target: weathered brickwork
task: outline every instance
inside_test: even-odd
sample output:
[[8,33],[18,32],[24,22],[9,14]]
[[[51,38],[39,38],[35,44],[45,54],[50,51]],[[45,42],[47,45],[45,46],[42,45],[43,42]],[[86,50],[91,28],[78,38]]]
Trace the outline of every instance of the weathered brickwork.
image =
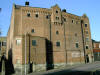
[[[45,8],[38,8],[27,6],[13,5],[12,15],[11,20],[11,24],[8,32],[7,41],[7,58],[9,58],[9,53],[11,50],[12,54],[12,60],[14,65],[21,64],[19,65],[24,65],[26,60],[26,63],[26,64],[31,63],[36,66],[35,68],[39,69],[39,65],[46,67],[44,68],[42,69],[56,68],[63,65],[63,66],[67,64],[76,64],[88,62],[92,62],[92,57],[93,55],[91,37],[89,21],[88,17],[84,14],[83,16],[77,16],[66,12],[61,10],[57,4],[49,9]],[[25,49],[26,51],[26,59],[25,58]],[[15,67],[16,69],[16,66]],[[34,66],[33,67],[34,69]]]
[[6,44],[7,40],[6,37],[0,37],[0,60],[1,62],[1,57],[6,54]]

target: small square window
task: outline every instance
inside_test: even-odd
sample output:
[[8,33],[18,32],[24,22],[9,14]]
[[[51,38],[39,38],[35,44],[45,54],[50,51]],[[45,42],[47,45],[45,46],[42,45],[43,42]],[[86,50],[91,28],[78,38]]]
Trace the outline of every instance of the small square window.
[[88,45],[87,47],[86,45],[86,49],[89,49]]
[[85,24],[85,27],[87,27],[87,24]]
[[56,42],[56,46],[60,47],[58,46],[60,46],[60,42]]
[[32,40],[32,46],[36,46],[36,40]]
[[56,32],[57,36],[59,33],[57,30]]
[[32,29],[31,32],[34,33],[34,29]]
[[20,45],[21,44],[21,40],[19,39],[17,39],[16,42],[17,45]]
[[38,18],[38,14],[34,15],[37,17],[35,18]]
[[27,17],[30,17],[30,13],[27,13]]
[[76,48],[79,48],[79,46],[77,42],[76,44]]

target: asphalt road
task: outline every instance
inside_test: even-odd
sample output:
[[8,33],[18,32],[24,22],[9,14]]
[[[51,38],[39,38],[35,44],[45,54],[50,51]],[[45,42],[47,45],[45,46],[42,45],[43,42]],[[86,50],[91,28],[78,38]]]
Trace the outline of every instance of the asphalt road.
[[78,66],[67,67],[63,69],[53,70],[44,72],[36,73],[32,73],[27,75],[100,75],[100,61],[98,61],[96,62],[87,64],[83,64]]

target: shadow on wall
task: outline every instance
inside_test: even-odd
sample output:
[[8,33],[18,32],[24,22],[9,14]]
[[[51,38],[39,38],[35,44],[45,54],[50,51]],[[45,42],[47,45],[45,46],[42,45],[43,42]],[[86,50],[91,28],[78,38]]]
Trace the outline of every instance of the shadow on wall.
[[6,69],[5,71],[6,71],[5,75],[10,75],[14,73],[15,71],[14,72],[14,67],[12,61],[13,54],[12,53],[12,49],[10,49],[8,53],[8,60],[5,61],[5,65]]
[[53,54],[53,47],[52,42],[46,39],[46,64],[47,62],[46,67],[47,70],[54,69]]

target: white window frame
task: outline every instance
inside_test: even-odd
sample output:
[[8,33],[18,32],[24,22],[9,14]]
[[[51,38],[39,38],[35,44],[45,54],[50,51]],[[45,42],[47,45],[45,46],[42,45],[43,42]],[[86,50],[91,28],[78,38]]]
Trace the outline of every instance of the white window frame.
[[[21,43],[21,38],[17,38],[16,41],[16,45],[20,45]],[[20,40],[20,43],[18,43],[18,40]]]

